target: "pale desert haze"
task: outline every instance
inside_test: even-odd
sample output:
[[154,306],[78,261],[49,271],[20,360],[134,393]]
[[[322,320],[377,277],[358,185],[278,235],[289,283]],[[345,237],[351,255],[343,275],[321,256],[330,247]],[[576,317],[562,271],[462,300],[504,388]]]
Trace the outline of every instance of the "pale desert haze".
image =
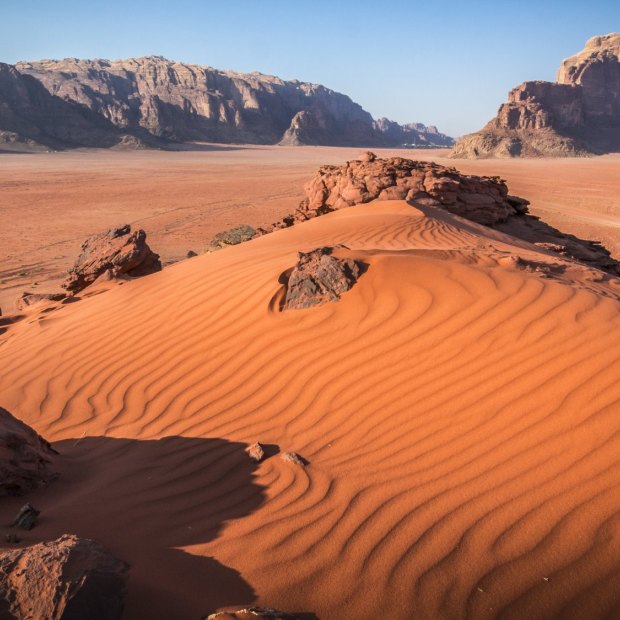
[[525,0],[519,9],[447,0],[443,9],[396,0],[380,10],[368,3],[265,3],[107,3],[105,9],[62,1],[50,7],[6,7],[6,35],[0,44],[0,620],[610,620],[620,618],[620,45],[618,6],[603,0],[586,7],[565,3],[561,18],[546,5]]

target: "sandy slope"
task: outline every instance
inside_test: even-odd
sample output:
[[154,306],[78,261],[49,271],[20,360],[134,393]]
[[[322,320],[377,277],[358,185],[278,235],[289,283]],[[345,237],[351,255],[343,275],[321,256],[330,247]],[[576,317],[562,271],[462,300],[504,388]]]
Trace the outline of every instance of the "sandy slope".
[[[132,564],[126,618],[198,618],[217,607],[255,601],[293,611],[312,612],[320,618],[599,618],[620,616],[620,330],[620,281],[540,252],[532,246],[438,210],[419,211],[403,202],[380,202],[340,211],[223,251],[179,263],[161,272],[49,312],[39,311],[8,327],[0,339],[0,403],[56,444],[66,460],[60,481],[29,498],[44,512],[40,526],[24,537],[27,543],[71,532],[96,538]],[[300,311],[278,312],[279,275],[294,264],[297,251],[339,242],[349,247],[338,251],[368,263],[368,270],[340,302]],[[256,439],[271,445],[270,458],[253,468],[242,449]],[[299,451],[310,463],[305,469],[281,461],[275,451]],[[18,500],[0,504],[0,522],[6,522],[19,504]]]
[[[303,184],[313,176],[320,164],[339,164],[359,156],[359,149],[317,147],[208,146],[198,152],[114,152],[103,150],[23,155],[0,155],[0,306],[5,314],[12,309],[14,301],[24,290],[55,292],[78,253],[81,242],[91,234],[128,223],[147,229],[151,246],[161,255],[165,264],[184,258],[188,250],[200,251],[218,231],[244,223],[262,227],[294,211],[303,196]],[[531,211],[562,230],[585,238],[602,240],[615,256],[620,258],[620,155],[581,159],[448,161],[445,150],[427,151],[394,149],[377,151],[378,155],[426,159],[453,166],[467,174],[500,175],[507,179],[511,192],[532,201]]]

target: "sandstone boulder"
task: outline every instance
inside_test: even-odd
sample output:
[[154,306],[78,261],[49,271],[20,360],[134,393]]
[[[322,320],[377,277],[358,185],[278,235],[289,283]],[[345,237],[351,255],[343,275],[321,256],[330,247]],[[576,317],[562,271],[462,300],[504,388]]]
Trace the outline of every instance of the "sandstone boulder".
[[32,489],[45,486],[57,476],[57,472],[54,461],[57,454],[50,444],[28,426],[0,407],[0,496],[9,495],[20,495]]
[[283,310],[307,308],[325,303],[339,300],[341,295],[354,285],[362,273],[362,266],[357,262],[351,259],[342,259],[332,255],[333,248],[323,247],[306,253],[300,252],[298,256],[298,261],[289,276]]
[[94,282],[102,275],[107,272],[116,277],[123,275],[134,277],[144,276],[161,270],[162,266],[158,255],[154,253],[146,243],[146,234],[142,229],[132,232],[130,224],[89,237],[81,246],[81,253],[62,286],[73,294],[82,290]]
[[45,619],[50,620],[116,620],[121,617],[126,586],[128,566],[114,557],[93,540],[79,538],[73,535],[64,535],[56,540],[0,554],[0,617],[7,620]]

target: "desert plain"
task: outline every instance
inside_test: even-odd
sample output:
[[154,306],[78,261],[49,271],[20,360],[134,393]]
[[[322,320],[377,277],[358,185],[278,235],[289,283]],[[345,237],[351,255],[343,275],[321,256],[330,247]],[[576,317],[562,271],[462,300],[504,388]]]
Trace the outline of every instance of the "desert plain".
[[[41,433],[60,453],[61,476],[53,484],[28,495],[41,511],[40,525],[22,536],[26,545],[70,533],[98,540],[131,566],[124,618],[201,618],[218,609],[257,603],[317,618],[620,618],[620,280],[439,208],[418,208],[402,200],[377,201],[343,209],[219,252],[183,259],[189,249],[199,253],[217,231],[241,224],[264,226],[293,211],[319,165],[355,159],[359,148],[215,147],[179,153],[90,151],[0,156],[0,243],[2,263],[0,305],[5,316],[21,291],[54,291],[89,234],[126,223],[142,228],[167,267],[158,273],[82,295],[77,303],[32,308],[0,333],[0,405]],[[563,231],[602,242],[620,259],[620,155],[575,159],[453,161],[442,151],[376,151],[379,156],[396,155],[454,165],[465,174],[497,175],[507,180],[510,193],[530,200],[530,212]],[[367,265],[367,270],[340,301],[305,310],[280,312],[281,278],[302,250],[342,245],[340,252]],[[0,508],[0,523],[9,522],[23,500],[9,497]],[[266,445],[266,459],[254,465],[244,450],[256,440]],[[285,450],[302,455],[305,467],[277,458]]]

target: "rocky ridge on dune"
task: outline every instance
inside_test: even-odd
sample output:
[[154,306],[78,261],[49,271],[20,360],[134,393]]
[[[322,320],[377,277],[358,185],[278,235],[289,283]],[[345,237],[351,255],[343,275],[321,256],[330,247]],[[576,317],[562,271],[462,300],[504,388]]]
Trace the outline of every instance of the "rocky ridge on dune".
[[482,130],[464,137],[456,143],[452,155],[457,158],[502,157],[572,156],[603,153],[620,150],[620,34],[591,37],[582,51],[562,62],[555,83],[540,81],[527,81],[510,91],[507,103],[501,105],[497,115]]
[[417,206],[439,207],[476,223],[493,227],[533,243],[541,244],[546,250],[566,256],[616,275],[620,273],[620,263],[611,257],[610,252],[598,242],[583,240],[555,229],[529,213],[527,199],[509,195],[506,183],[502,178],[461,174],[457,169],[426,161],[417,161],[401,158],[378,158],[373,152],[365,152],[358,159],[346,162],[343,166],[328,165],[321,167],[316,176],[303,186],[306,196],[296,211],[266,229],[259,229],[259,235],[290,226],[344,208],[376,200],[406,200]]
[[[376,123],[370,114],[347,96],[320,85],[256,73],[241,73],[170,61],[157,55],[116,61],[67,59],[17,63],[13,71],[28,78],[35,78],[58,103],[69,103],[100,119],[118,132],[141,139],[146,136],[160,144],[197,141],[229,143],[286,144],[311,144],[337,146],[399,146],[412,141],[428,145],[451,146],[454,140],[419,123],[403,126],[382,119]],[[3,112],[0,107],[0,129],[4,128]]]

